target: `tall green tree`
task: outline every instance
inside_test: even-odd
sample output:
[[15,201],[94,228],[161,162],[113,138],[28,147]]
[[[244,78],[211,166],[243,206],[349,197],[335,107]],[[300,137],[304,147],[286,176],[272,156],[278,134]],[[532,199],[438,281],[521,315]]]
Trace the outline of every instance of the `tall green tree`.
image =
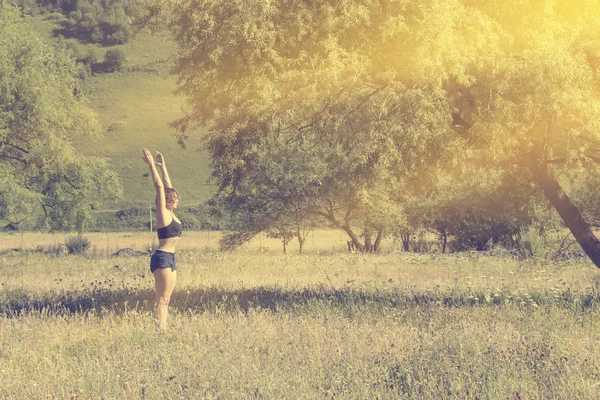
[[94,114],[87,106],[81,90],[76,65],[67,49],[54,46],[46,42],[30,28],[29,23],[19,10],[5,3],[0,3],[0,217],[15,228],[25,224],[41,226],[48,224],[50,228],[65,230],[75,229],[83,230],[91,217],[91,207],[104,199],[113,199],[120,195],[121,189],[116,174],[109,169],[107,160],[83,156],[74,150],[72,140],[80,135],[95,136],[99,134],[99,127]]
[[506,170],[519,169],[528,172],[560,215],[582,248],[595,264],[600,267],[600,244],[583,215],[564,190],[558,178],[562,171],[577,165],[600,161],[598,150],[600,142],[600,42],[597,37],[600,27],[600,9],[596,1],[582,0],[530,0],[526,2],[514,0],[496,3],[473,0],[464,0],[467,4],[486,14],[502,32],[497,51],[491,62],[473,66],[470,82],[455,87],[453,106],[456,131],[464,137],[471,150],[482,154],[496,166]]
[[[312,212],[323,217],[332,225],[344,230],[360,249],[367,248],[373,230],[381,239],[382,226],[371,221],[375,215],[382,222],[391,199],[410,178],[421,177],[424,165],[432,169],[445,160],[445,150],[454,139],[449,129],[451,117],[445,85],[450,76],[460,82],[467,80],[467,64],[489,57],[488,42],[497,38],[485,36],[491,29],[484,14],[467,12],[460,2],[452,0],[404,1],[387,0],[333,1],[316,2],[296,0],[280,2],[256,1],[207,1],[178,1],[173,7],[172,27],[180,49],[176,70],[182,92],[189,100],[188,113],[174,125],[180,130],[180,141],[184,144],[188,128],[205,124],[210,127],[207,142],[213,156],[213,176],[231,205],[244,204],[258,193],[277,192],[277,185],[262,185],[259,180],[274,182],[276,177],[263,180],[254,171],[265,170],[261,165],[278,153],[277,147],[285,147],[291,163],[305,162],[310,170],[303,173],[315,177],[321,186],[297,194],[298,201],[312,206]],[[360,242],[355,226],[364,229],[365,244]],[[466,30],[458,32],[447,29],[453,26],[467,26]]]
[[290,234],[298,240],[300,253],[302,253],[305,237],[313,226],[314,214],[317,206],[314,202],[319,193],[321,186],[318,161],[313,163],[314,152],[308,152],[301,145],[292,149],[275,143],[255,147],[247,162],[246,170],[243,178],[236,182],[235,191],[217,196],[213,203],[224,211],[228,222],[227,226],[233,233],[226,235],[221,247],[226,250],[239,246],[262,231],[270,231],[272,235],[286,239]]
[[265,134],[282,133],[322,148],[340,150],[340,157],[333,157],[327,172],[347,161],[351,166],[347,179],[332,179],[323,187],[333,194],[326,200],[348,205],[352,208],[329,206],[350,216],[356,210],[354,198],[376,198],[382,191],[374,180],[394,189],[395,195],[415,187],[408,181],[447,162],[470,163],[510,172],[517,168],[529,174],[593,261],[600,267],[600,245],[589,225],[556,179],[561,169],[599,159],[594,149],[600,145],[598,80],[600,75],[600,48],[597,36],[600,26],[600,9],[594,0],[511,0],[499,3],[480,0],[415,0],[257,1],[181,0],[173,5],[173,29],[181,50],[176,69],[182,92],[189,97],[189,113],[176,124],[184,142],[186,129],[197,124],[210,124],[209,143],[220,143],[214,158],[214,175],[222,190],[235,195],[237,183],[247,179],[253,160],[252,149],[263,145]]

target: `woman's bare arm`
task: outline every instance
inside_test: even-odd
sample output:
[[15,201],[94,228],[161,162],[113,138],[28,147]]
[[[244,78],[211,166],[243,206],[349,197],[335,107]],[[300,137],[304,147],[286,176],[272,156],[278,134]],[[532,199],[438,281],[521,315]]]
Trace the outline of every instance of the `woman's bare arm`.
[[144,148],[142,158],[149,166],[153,181],[156,191],[157,198],[156,202],[157,216],[157,226],[165,226],[169,224],[171,216],[166,207],[166,201],[164,188],[163,183],[157,170],[154,164],[153,158],[151,154],[148,150]]
[[166,188],[172,188],[171,180],[170,179],[164,159],[163,155],[160,152],[156,151],[155,156],[156,154],[157,163],[161,168],[161,170],[164,182]]

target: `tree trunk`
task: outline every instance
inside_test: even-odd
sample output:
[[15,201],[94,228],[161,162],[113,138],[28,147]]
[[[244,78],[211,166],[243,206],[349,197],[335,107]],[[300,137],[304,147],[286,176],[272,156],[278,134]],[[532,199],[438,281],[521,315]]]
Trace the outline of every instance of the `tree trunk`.
[[384,235],[384,231],[383,230],[379,230],[375,241],[373,247],[373,251],[377,253],[378,252]]
[[599,269],[600,267],[600,242],[591,231],[590,226],[585,220],[583,216],[564,191],[558,182],[551,174],[548,168],[547,164],[533,161],[527,160],[526,165],[550,202],[560,215],[571,232],[584,251]]
[[442,254],[445,254],[447,246],[447,242],[448,236],[446,232],[444,232],[440,234],[442,243]]
[[366,230],[364,231],[365,241],[364,245],[365,249],[365,252],[373,252],[372,235],[370,230]]
[[354,253],[356,249],[354,243],[350,240],[351,241],[347,241],[347,244],[348,250],[350,253]]
[[365,247],[359,240],[355,233],[347,226],[342,226],[341,229],[343,229],[348,235],[354,244],[355,248],[359,251],[361,252],[365,252]]
[[410,250],[409,246],[410,242],[410,233],[401,233],[401,237],[404,251],[409,252]]
[[305,240],[301,235],[298,235],[299,250],[299,254],[302,255],[303,251],[303,248]]
[[358,238],[355,233],[351,230],[347,217],[343,224],[338,221],[330,208],[327,213],[321,212],[316,213],[324,217],[334,226],[345,231],[351,239],[354,246],[358,251],[363,252],[365,251],[365,245],[361,244]]

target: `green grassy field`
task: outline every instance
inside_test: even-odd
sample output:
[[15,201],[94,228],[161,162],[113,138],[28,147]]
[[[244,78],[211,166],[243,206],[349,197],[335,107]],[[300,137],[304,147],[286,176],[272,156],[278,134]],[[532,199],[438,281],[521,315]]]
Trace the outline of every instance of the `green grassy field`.
[[[208,155],[202,148],[200,131],[191,132],[186,151],[179,146],[169,123],[182,116],[183,97],[174,95],[177,83],[170,72],[177,45],[164,34],[151,35],[141,31],[126,45],[111,46],[123,50],[127,59],[124,70],[117,73],[98,73],[87,78],[86,85],[90,106],[97,114],[105,135],[98,141],[83,139],[76,141],[76,149],[87,155],[99,156],[109,158],[111,166],[119,175],[124,191],[123,199],[114,204],[106,204],[105,209],[123,209],[128,207],[150,205],[154,200],[154,191],[147,167],[141,159],[142,147],[163,151],[174,186],[182,193],[182,206],[199,205],[207,199],[214,188],[208,181],[210,175]],[[32,18],[33,27],[49,40],[56,40],[54,30],[60,27],[61,15],[55,13],[49,18],[43,15]],[[92,48],[101,62],[108,47],[79,42],[74,39],[66,39],[77,44],[83,53]]]
[[[230,254],[214,253],[203,245],[182,247],[178,254],[178,280],[171,306],[170,328],[165,334],[156,331],[152,308],[153,282],[148,270],[148,257],[112,257],[100,254],[54,256],[32,251],[1,251],[0,264],[0,398],[171,399],[320,399],[324,398],[365,399],[417,398],[422,399],[600,399],[600,272],[587,260],[564,262],[535,261],[523,262],[473,253],[453,255],[421,255],[393,252],[380,255],[363,255],[326,251],[300,256],[259,249],[255,241],[244,250]],[[132,245],[137,238],[120,236],[108,239]]]

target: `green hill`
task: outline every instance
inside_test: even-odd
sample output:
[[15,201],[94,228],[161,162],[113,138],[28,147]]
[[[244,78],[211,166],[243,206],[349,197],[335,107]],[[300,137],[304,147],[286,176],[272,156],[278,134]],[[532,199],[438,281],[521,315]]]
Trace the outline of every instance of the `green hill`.
[[[104,212],[125,209],[131,207],[147,207],[154,203],[154,191],[147,167],[141,159],[142,148],[146,147],[153,151],[158,149],[164,154],[174,186],[182,194],[182,206],[199,205],[207,199],[215,187],[207,182],[210,175],[208,154],[201,147],[200,132],[192,133],[186,151],[178,146],[174,130],[168,124],[182,115],[183,97],[175,95],[176,81],[169,73],[176,50],[175,44],[166,34],[156,35],[140,33],[124,45],[113,46],[123,51],[127,59],[123,72],[109,73],[97,73],[86,78],[86,88],[91,108],[97,112],[100,123],[106,133],[100,140],[80,139],[75,144],[77,149],[85,154],[109,158],[112,167],[119,175],[124,191],[123,199],[111,204],[104,204]],[[52,40],[57,40],[56,32],[63,17],[57,13],[31,18],[34,29]],[[79,42],[74,39],[66,39],[85,51],[93,48],[99,61],[103,60],[107,47]]]

